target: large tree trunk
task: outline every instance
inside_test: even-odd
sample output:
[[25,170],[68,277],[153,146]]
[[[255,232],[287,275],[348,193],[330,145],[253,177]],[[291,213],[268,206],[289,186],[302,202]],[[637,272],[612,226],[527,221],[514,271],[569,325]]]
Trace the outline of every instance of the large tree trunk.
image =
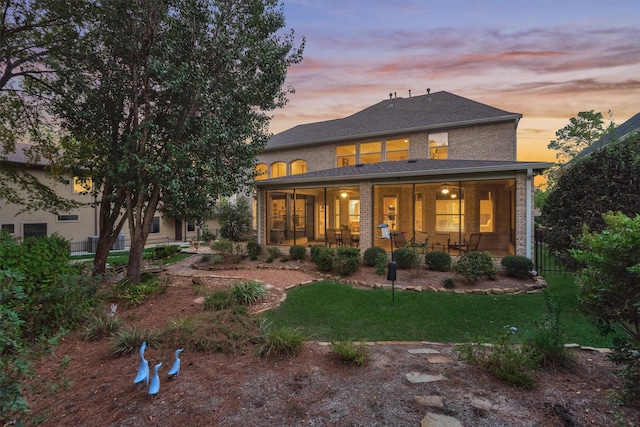
[[152,221],[158,206],[160,195],[159,187],[155,186],[152,190],[149,202],[145,204],[140,196],[135,210],[128,208],[129,227],[131,236],[131,242],[127,272],[127,278],[130,284],[140,283],[142,272],[144,251],[147,238],[150,231]]
[[107,261],[111,248],[116,241],[127,217],[120,214],[123,204],[121,198],[117,193],[118,201],[113,204],[109,202],[108,194],[110,194],[111,186],[105,186],[100,205],[99,220],[99,236],[97,244],[93,267],[93,276],[105,274]]

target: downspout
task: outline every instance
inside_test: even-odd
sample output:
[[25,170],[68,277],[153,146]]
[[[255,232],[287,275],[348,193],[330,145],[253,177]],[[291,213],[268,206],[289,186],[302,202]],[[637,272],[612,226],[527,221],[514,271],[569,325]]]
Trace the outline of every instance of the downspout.
[[532,245],[532,193],[533,177],[533,173],[532,169],[527,169],[525,193],[525,207],[526,211],[525,240],[525,257],[532,259],[531,249]]

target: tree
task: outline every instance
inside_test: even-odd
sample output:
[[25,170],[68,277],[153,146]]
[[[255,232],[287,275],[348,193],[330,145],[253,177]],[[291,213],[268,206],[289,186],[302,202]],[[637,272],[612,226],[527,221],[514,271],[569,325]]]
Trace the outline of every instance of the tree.
[[626,388],[630,398],[640,397],[640,213],[631,219],[619,212],[606,214],[602,217],[606,225],[601,232],[591,232],[586,226],[577,243],[578,249],[573,251],[573,256],[585,266],[577,275],[581,293],[582,310],[604,328],[605,332],[612,332],[618,326],[626,335],[626,343],[614,350],[614,356],[621,360],[625,359],[630,362],[626,374]]
[[140,280],[143,250],[156,211],[182,218],[205,219],[220,196],[229,196],[251,185],[256,155],[266,144],[269,118],[266,112],[283,106],[291,89],[282,89],[288,66],[301,60],[303,46],[293,47],[293,33],[279,34],[284,25],[284,17],[275,0],[162,1],[140,0],[127,1],[106,0],[88,5],[83,25],[65,51],[49,63],[58,74],[51,82],[53,102],[52,113],[61,118],[66,136],[62,144],[76,172],[92,178],[99,203],[99,232],[94,269],[96,275],[104,272],[108,252],[126,221],[131,238],[128,278],[133,284]]
[[639,131],[621,140],[614,140],[604,147],[577,161],[562,174],[555,187],[550,191],[542,210],[542,220],[547,228],[545,237],[549,250],[555,254],[561,262],[571,268],[579,267],[567,250],[575,247],[575,240],[581,235],[583,225],[587,225],[591,231],[599,232],[604,229],[605,223],[602,215],[608,211],[619,212],[632,217],[640,212],[640,138]]
[[[591,110],[587,111],[579,112],[577,116],[570,119],[568,124],[556,132],[556,139],[551,141],[547,147],[553,150],[557,150],[556,157],[557,161],[555,165],[545,171],[546,181],[544,185],[545,190],[549,190],[554,186],[562,172],[562,166],[570,161],[586,148],[601,138],[605,133],[604,123],[602,113]],[[614,125],[612,120],[608,129],[613,129]]]
[[[0,5],[0,190],[0,199],[12,204],[21,205],[23,211],[43,210],[55,213],[68,211],[79,204],[62,197],[27,171],[24,167],[8,161],[8,153],[25,154],[30,163],[37,164],[42,157],[49,163],[55,163],[57,153],[56,140],[47,129],[52,128],[41,111],[42,101],[34,90],[43,83],[43,77],[52,71],[43,66],[46,59],[68,35],[74,21],[68,3],[52,0],[1,0]],[[61,170],[55,167],[44,168],[55,182],[67,182]],[[25,150],[17,149],[16,142],[27,142],[31,143]]]
[[234,204],[226,199],[217,206],[215,216],[221,226],[220,232],[222,237],[235,241],[241,240],[251,229],[252,216],[248,198],[244,196],[239,196]]

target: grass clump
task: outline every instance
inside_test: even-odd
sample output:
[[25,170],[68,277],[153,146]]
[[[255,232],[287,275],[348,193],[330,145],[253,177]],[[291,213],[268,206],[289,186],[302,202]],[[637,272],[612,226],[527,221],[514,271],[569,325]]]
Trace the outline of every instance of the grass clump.
[[90,316],[85,326],[84,335],[86,340],[93,341],[97,341],[104,337],[111,337],[121,331],[124,325],[120,318],[109,314],[102,313],[97,315],[95,314]]
[[274,328],[270,322],[263,321],[260,326],[261,336],[261,342],[254,354],[256,358],[268,358],[273,357],[286,358],[299,355],[302,351],[307,337],[298,329],[285,326]]
[[135,284],[129,283],[127,279],[125,279],[117,283],[111,290],[111,297],[125,302],[127,306],[138,306],[150,295],[165,292],[168,286],[168,281],[162,281],[154,275],[148,274],[143,274],[140,282]]
[[235,284],[231,290],[231,293],[233,297],[238,304],[248,305],[252,305],[267,298],[267,291],[265,286],[261,282],[253,280],[254,281],[242,281]]
[[230,308],[234,306],[236,302],[234,295],[230,291],[224,290],[218,290],[220,291],[215,291],[210,294],[206,296],[203,302],[203,310],[221,310]]
[[363,341],[357,344],[352,341],[332,341],[330,344],[333,352],[340,356],[343,361],[357,364],[355,365],[361,366],[369,360],[371,353],[370,347]]
[[138,329],[133,327],[122,330],[111,338],[111,355],[115,357],[121,357],[138,351],[143,341],[146,342],[148,347],[158,347],[161,341],[159,331],[149,331],[145,329]]

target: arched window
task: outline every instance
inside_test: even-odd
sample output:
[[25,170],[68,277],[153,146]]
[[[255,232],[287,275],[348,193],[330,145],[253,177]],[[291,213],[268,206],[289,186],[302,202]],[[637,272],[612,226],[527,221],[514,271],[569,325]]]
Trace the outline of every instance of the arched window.
[[291,163],[291,175],[301,174],[306,173],[307,170],[306,165],[306,161],[302,160],[296,160],[292,162]]
[[258,181],[259,180],[263,180],[268,178],[268,165],[264,164],[261,163],[256,165],[255,171],[255,175],[254,180]]
[[274,178],[286,176],[286,163],[282,162],[276,162],[271,165],[271,178]]

